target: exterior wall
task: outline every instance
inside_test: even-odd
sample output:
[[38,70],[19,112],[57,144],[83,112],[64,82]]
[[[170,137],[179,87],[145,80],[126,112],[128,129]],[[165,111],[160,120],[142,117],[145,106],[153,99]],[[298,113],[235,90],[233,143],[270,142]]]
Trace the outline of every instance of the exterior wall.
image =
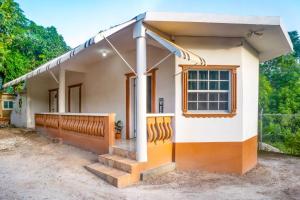
[[236,65],[240,66],[237,70],[237,115],[232,118],[187,118],[182,115],[182,91],[181,68],[177,65],[182,64],[190,64],[180,58],[176,58],[176,74],[179,73],[175,78],[176,91],[175,92],[175,130],[176,132],[174,140],[176,142],[235,142],[242,141],[243,136],[242,119],[242,101],[243,97],[242,84],[242,75],[241,48],[239,45],[242,41],[238,38],[205,38],[207,37],[197,38],[177,37],[175,42],[181,46],[203,57],[206,61],[208,65]]
[[[103,60],[103,62],[88,67],[86,74],[85,84],[85,105],[83,111],[88,113],[93,112],[112,112],[116,113],[116,120],[121,120],[125,126],[126,114],[126,92],[125,88],[126,79],[125,74],[131,72],[128,68],[118,56],[114,56]],[[174,82],[174,57],[171,57],[160,65],[156,73],[157,77],[156,98],[156,107],[158,112],[158,100],[160,97],[164,97],[165,106],[164,113],[174,112],[174,93],[175,89]],[[147,62],[149,67],[153,66],[157,62],[165,56],[167,52],[158,48],[148,46],[147,49],[148,58]],[[134,66],[135,60],[135,51],[124,54],[124,56],[129,63]],[[122,132],[123,139],[125,137],[125,127]]]
[[257,161],[256,145],[257,139],[257,115],[258,93],[258,73],[259,63],[257,53],[244,41],[239,38],[195,37],[177,37],[175,42],[181,46],[203,57],[206,61],[208,65],[236,65],[240,66],[237,70],[237,114],[231,118],[187,118],[182,115],[182,85],[180,64],[191,64],[179,58],[175,58],[175,64],[176,74],[179,73],[175,79],[176,88],[175,93],[175,135],[174,139],[175,145],[175,160],[178,168],[183,169],[202,169],[217,172],[233,172],[242,174],[256,165]]
[[4,101],[7,100],[14,100],[15,96],[7,93],[0,93],[0,105],[1,103],[0,108],[0,125],[4,125],[5,126],[9,124],[10,122],[10,116],[12,112],[12,110],[10,109],[4,109]]
[[256,51],[250,46],[245,42],[242,51],[242,60],[243,72],[242,76],[243,82],[243,140],[247,140],[247,139],[257,135],[258,131],[257,132],[258,124],[258,104],[259,82],[259,64],[258,55]]
[[[15,99],[15,103],[14,108],[11,114],[11,124],[12,124],[17,127],[27,127],[27,98],[25,93],[19,93]],[[21,104],[20,102],[21,100]]]
[[[68,86],[80,83],[82,83],[82,104],[81,111],[84,113],[116,113],[116,120],[122,120],[125,126],[126,110],[126,98],[125,84],[126,79],[125,74],[131,72],[121,59],[117,56],[112,56],[104,59],[100,62],[90,65],[82,64],[81,72],[66,71],[66,112],[68,107]],[[26,94],[28,108],[19,113],[14,115],[14,124],[18,126],[23,125],[23,120],[27,121],[27,127],[34,127],[34,114],[41,112],[48,112],[49,101],[48,90],[51,89],[58,88],[58,85],[50,74],[45,74],[29,79],[27,83],[27,96]],[[174,112],[174,94],[175,90],[174,79],[174,65],[175,59],[173,55],[159,65],[156,74],[156,103],[157,112],[158,110],[158,100],[160,97],[164,98],[164,113]],[[168,54],[168,52],[159,48],[151,46],[147,46],[148,61],[147,61],[149,68],[155,64],[161,59]],[[129,63],[134,67],[136,51],[132,51],[124,54],[124,56]],[[68,70],[72,70],[72,67],[67,64],[61,67],[68,67]],[[125,127],[122,134],[125,135]]]
[[49,73],[48,77],[46,73],[41,77],[35,77],[27,81],[27,107],[25,115],[27,115],[27,127],[30,128],[34,128],[34,114],[37,113],[44,112],[48,112],[49,108],[49,97],[48,90],[50,89],[57,88],[58,86],[54,79],[53,79]]
[[66,71],[66,91],[65,95],[66,105],[66,112],[68,112],[69,101],[68,100],[68,86],[74,85],[77,84],[82,83],[81,94],[81,112],[85,112],[86,108],[86,101],[85,103],[86,97],[86,85],[84,84],[86,81],[86,73],[82,72]]
[[0,117],[3,118],[9,118],[12,110],[6,110],[5,111],[4,106],[3,104],[5,100],[14,100],[15,96],[10,94],[4,93],[0,93],[0,99],[1,97],[0,101],[1,99],[0,104],[1,102],[0,111],[0,115],[1,113]]

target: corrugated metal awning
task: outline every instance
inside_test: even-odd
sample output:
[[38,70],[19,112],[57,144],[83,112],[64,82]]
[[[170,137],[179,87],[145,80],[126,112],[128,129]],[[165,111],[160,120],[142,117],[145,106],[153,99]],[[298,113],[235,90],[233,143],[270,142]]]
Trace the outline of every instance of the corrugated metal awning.
[[32,71],[24,75],[5,84],[2,86],[5,88],[19,83],[35,76],[42,73],[50,70],[58,66],[62,63],[73,58],[74,56],[83,50],[91,46],[104,40],[105,40],[105,38],[110,36],[124,28],[136,22],[136,21],[135,17],[134,19],[113,27],[107,30],[103,31],[102,31],[95,36],[91,38],[84,43],[78,46],[66,53],[44,64]]
[[196,54],[189,51],[170,41],[151,30],[147,29],[146,32],[149,36],[159,43],[164,47],[177,56],[186,60],[194,62],[193,64],[202,65],[206,65],[206,61],[201,57]]

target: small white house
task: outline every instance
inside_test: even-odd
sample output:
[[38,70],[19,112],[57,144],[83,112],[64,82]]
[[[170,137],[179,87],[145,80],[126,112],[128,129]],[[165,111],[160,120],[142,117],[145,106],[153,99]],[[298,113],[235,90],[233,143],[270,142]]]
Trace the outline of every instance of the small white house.
[[[14,113],[12,123],[21,124],[17,119],[25,119],[27,127],[34,128],[43,133],[61,139],[65,142],[101,154],[99,162],[87,167],[87,168],[118,187],[122,187],[139,180],[140,173],[175,161],[177,169],[197,169],[218,172],[230,172],[242,174],[253,168],[257,162],[257,127],[258,105],[259,64],[292,51],[292,45],[288,34],[283,27],[280,17],[252,17],[191,13],[175,13],[145,12],[126,22],[100,32],[94,37],[63,55],[52,60],[29,73],[4,85],[5,88],[25,80],[26,84],[25,105],[26,109],[18,108],[18,113]],[[121,131],[122,139],[115,140],[115,132],[114,121],[122,120],[123,127],[118,127]]]

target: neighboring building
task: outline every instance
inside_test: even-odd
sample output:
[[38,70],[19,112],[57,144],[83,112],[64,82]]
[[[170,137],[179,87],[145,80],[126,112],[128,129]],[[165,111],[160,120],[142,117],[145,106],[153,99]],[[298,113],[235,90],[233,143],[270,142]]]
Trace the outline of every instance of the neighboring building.
[[[8,87],[21,81],[26,81],[26,109],[21,113],[22,117],[13,119],[12,123],[17,124],[19,118],[25,119],[27,126],[54,137],[62,138],[64,142],[99,153],[99,162],[86,167],[119,188],[139,180],[140,173],[175,161],[177,169],[195,169],[243,174],[257,165],[257,132],[259,63],[292,52],[292,45],[289,37],[282,25],[279,17],[252,17],[204,14],[147,12],[136,17],[131,20],[101,32],[83,44],[27,74],[4,85]],[[125,126],[122,132],[122,140],[114,140],[114,120],[121,120]]]
[[7,93],[0,92],[0,104],[1,102],[0,111],[0,126],[5,126],[9,124],[10,122],[10,116],[14,106],[14,100],[15,96],[11,94]]

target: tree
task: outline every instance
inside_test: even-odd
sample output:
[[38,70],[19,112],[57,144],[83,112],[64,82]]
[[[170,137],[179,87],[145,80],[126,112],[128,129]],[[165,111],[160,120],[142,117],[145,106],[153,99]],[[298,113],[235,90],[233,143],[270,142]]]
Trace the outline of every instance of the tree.
[[279,57],[261,64],[260,69],[260,76],[259,105],[260,109],[264,109],[264,111],[270,113],[290,114],[292,115],[272,116],[265,116],[263,120],[264,128],[263,126],[264,141],[272,144],[287,153],[300,154],[300,117],[294,114],[300,114],[300,67],[299,63],[300,55],[300,40],[298,32],[292,30],[289,34],[294,47],[294,51],[287,55]]
[[38,25],[32,21],[26,18],[19,6],[14,0],[0,0],[0,74],[4,74],[4,81],[7,82],[16,78],[32,70],[42,64],[62,54],[70,49],[66,44],[62,36],[58,34],[55,27],[47,27],[47,28]]

